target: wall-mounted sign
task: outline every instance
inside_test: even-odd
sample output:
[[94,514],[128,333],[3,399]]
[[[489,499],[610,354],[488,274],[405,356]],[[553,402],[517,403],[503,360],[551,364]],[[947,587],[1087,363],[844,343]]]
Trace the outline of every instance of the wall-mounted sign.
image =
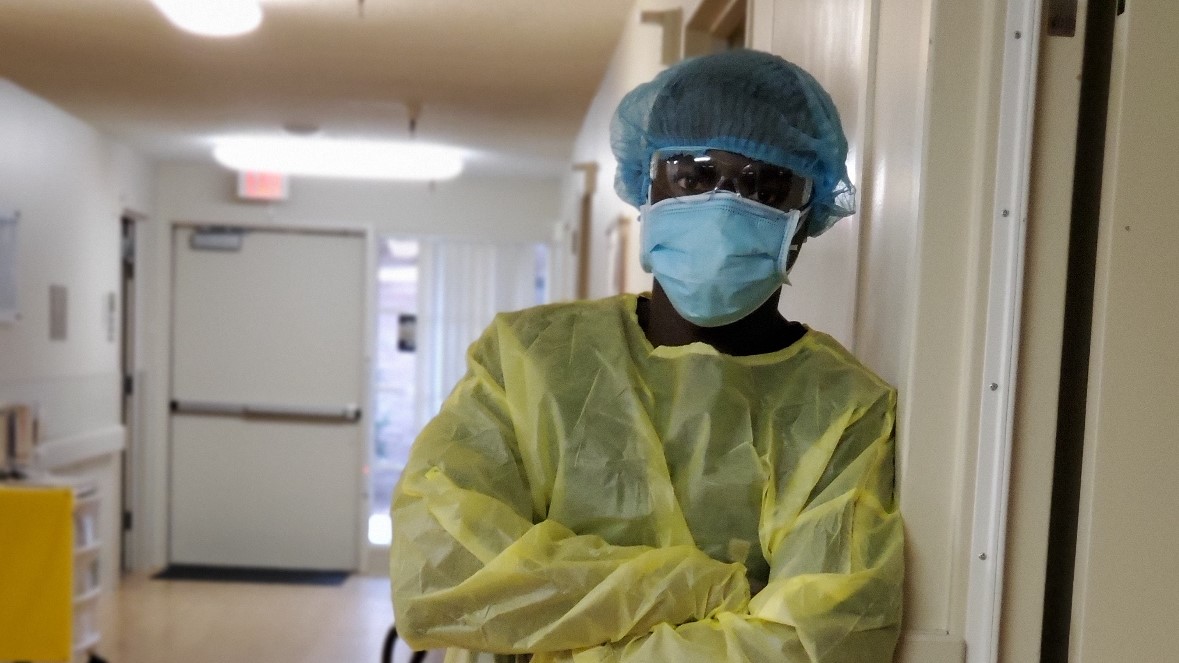
[[412,352],[416,351],[416,314],[400,314],[398,317],[398,350],[404,352]]
[[252,171],[243,171],[238,173],[238,197],[244,200],[268,202],[284,201],[288,198],[289,190],[288,177],[282,174]]
[[0,323],[16,321],[18,314],[17,262],[18,256],[18,230],[19,212],[0,209]]

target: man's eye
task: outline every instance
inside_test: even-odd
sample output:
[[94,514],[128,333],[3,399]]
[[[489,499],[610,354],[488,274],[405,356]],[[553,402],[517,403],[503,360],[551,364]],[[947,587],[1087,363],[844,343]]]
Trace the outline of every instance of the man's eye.
[[785,201],[785,195],[779,190],[759,190],[755,192],[754,199],[758,202],[767,206],[776,207]]
[[715,187],[715,174],[714,169],[703,165],[694,164],[678,169],[673,176],[673,184],[683,191],[700,193],[708,191]]
[[751,196],[758,202],[774,207],[781,207],[788,204],[797,205],[798,201],[793,201],[795,186],[794,176],[786,170],[766,170],[762,171],[757,179],[755,196]]

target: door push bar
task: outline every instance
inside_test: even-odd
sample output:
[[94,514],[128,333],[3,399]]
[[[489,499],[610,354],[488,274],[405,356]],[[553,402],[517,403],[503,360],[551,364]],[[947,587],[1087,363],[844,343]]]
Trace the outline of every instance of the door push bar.
[[171,400],[171,409],[172,413],[202,415],[238,417],[252,419],[293,420],[349,423],[359,421],[362,413],[360,407],[354,404],[348,404],[342,407],[291,406],[267,404],[241,404],[205,401],[179,400]]

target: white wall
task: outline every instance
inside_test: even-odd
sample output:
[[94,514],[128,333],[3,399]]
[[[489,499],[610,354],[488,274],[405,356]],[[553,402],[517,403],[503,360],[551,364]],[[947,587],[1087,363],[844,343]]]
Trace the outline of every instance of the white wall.
[[[120,292],[120,216],[125,212],[150,213],[153,184],[148,163],[85,124],[8,82],[0,81],[0,207],[20,210],[18,276],[20,320],[0,326],[0,401],[31,402],[39,407],[40,429],[46,459],[58,473],[90,477],[104,489],[102,570],[108,587],[118,576],[119,454],[123,433],[120,424],[120,348],[117,335],[108,336],[107,295]],[[51,283],[68,287],[68,338],[63,341],[48,340],[48,294]]]
[[[593,162],[599,166],[594,188],[590,264],[590,297],[601,297],[609,294],[609,276],[603,266],[608,263],[607,231],[623,214],[633,220],[638,218],[637,210],[620,199],[614,190],[616,163],[610,148],[609,132],[610,120],[619,102],[629,90],[655,76],[664,67],[661,63],[663,30],[659,25],[640,23],[641,11],[681,9],[686,17],[699,4],[699,0],[680,0],[676,2],[653,0],[639,0],[627,21],[609,66],[590,106],[574,146],[573,163]],[[584,175],[571,172],[566,178],[561,197],[561,222],[568,228],[575,228],[578,222],[580,196],[584,190]],[[638,233],[636,225],[632,225],[632,238],[626,258],[626,277],[629,291],[648,291],[652,286],[651,276],[643,272],[638,261]],[[569,283],[563,292],[557,293],[571,298],[574,290]]]
[[376,235],[446,236],[507,242],[549,242],[558,213],[559,179],[522,178],[464,178],[436,184],[293,179],[288,200],[277,204],[244,203],[236,199],[234,174],[212,164],[167,163],[159,166],[155,221],[144,228],[141,270],[145,284],[143,309],[145,337],[142,346],[147,367],[143,395],[146,413],[140,488],[144,495],[133,564],[138,568],[154,568],[166,564],[168,412],[170,376],[171,225],[176,222],[191,222],[362,227],[371,228]]
[[[869,158],[870,117],[871,33],[873,14],[871,0],[834,0],[818,3],[801,0],[780,0],[757,3],[761,8],[755,19],[769,24],[769,30],[754,33],[758,40],[752,46],[780,55],[804,68],[821,82],[836,103],[849,146],[847,166],[851,179],[862,191],[866,190],[865,158]],[[857,346],[855,318],[860,265],[859,252],[865,214],[861,212],[843,219],[821,236],[807,240],[791,275],[792,285],[783,289],[780,308],[788,318],[800,320],[835,337],[848,348]]]

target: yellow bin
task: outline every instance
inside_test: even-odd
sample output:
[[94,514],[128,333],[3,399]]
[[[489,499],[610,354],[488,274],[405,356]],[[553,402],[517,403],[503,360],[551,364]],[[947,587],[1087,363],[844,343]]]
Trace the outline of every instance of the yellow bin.
[[0,660],[51,661],[70,661],[72,654],[73,562],[74,549],[73,490],[66,487],[27,487],[0,484]]

